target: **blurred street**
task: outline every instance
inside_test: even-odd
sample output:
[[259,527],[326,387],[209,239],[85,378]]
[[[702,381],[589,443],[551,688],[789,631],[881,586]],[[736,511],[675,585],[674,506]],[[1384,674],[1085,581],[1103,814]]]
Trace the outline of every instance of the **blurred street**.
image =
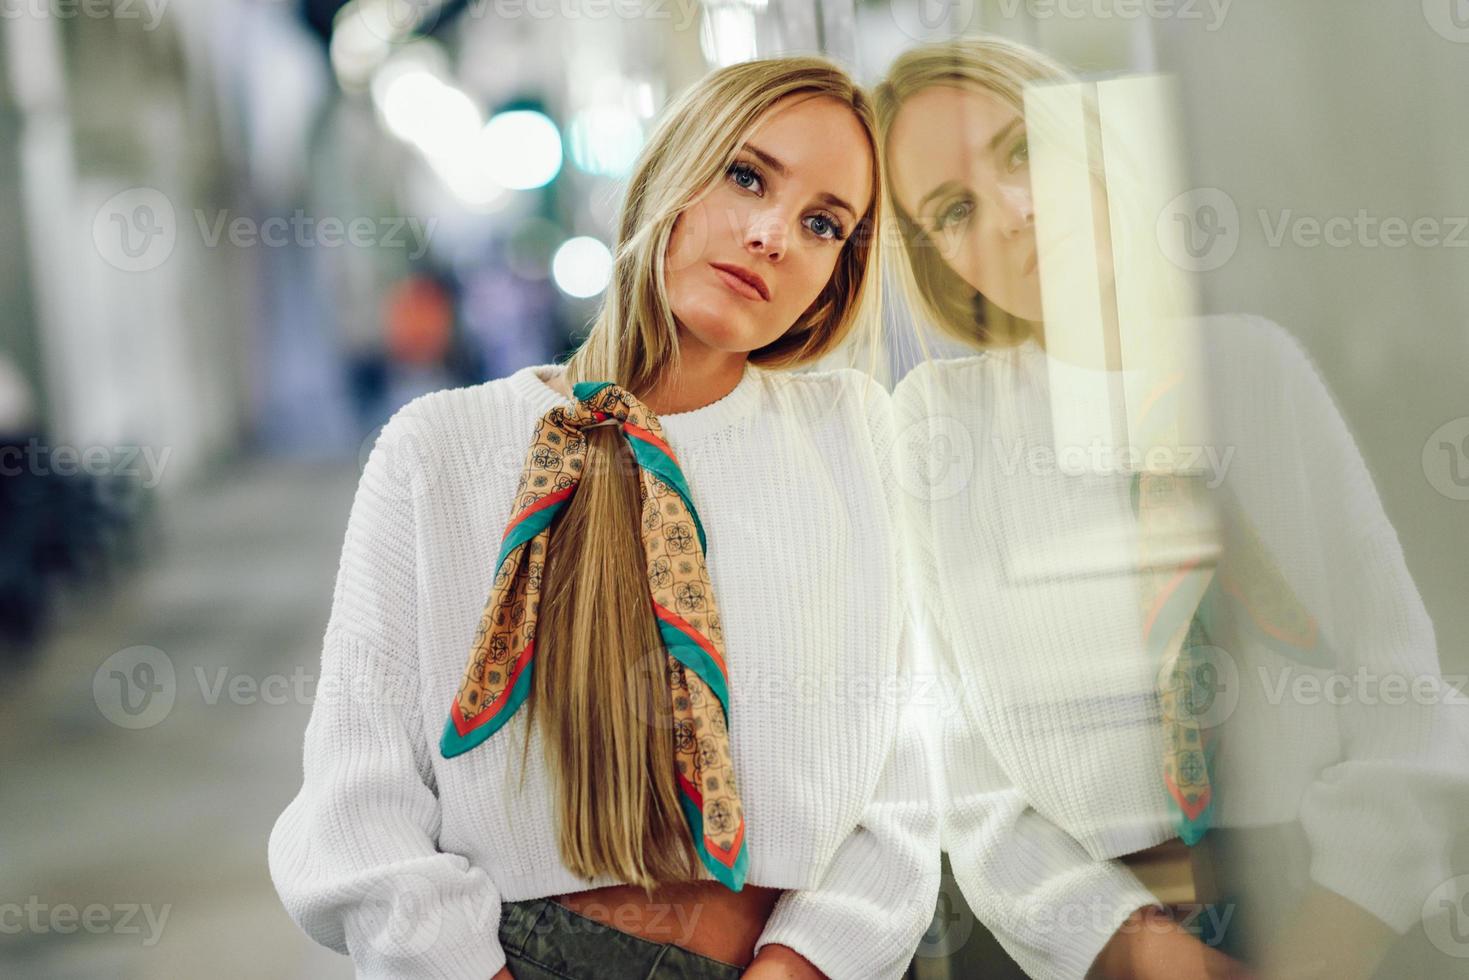
[[[6,827],[0,870],[10,902],[35,902],[45,923],[55,906],[75,907],[78,917],[0,940],[0,976],[61,978],[258,977],[351,977],[351,962],[311,943],[287,918],[266,872],[264,846],[272,824],[300,784],[300,746],[347,508],[358,476],[352,467],[255,460],[233,465],[170,507],[157,530],[161,557],[108,594],[73,602],[31,670],[0,685],[0,807]],[[127,730],[104,717],[93,694],[94,676],[111,653],[136,644],[157,647],[175,670],[176,699],[165,717],[145,729]],[[90,907],[110,925],[93,933],[84,926]]]

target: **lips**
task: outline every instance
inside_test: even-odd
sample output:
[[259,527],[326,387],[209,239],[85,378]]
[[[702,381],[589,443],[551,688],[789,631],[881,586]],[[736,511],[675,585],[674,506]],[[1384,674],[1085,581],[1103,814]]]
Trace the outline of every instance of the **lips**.
[[731,279],[736,281],[729,285],[737,291],[742,291],[741,286],[753,291],[761,300],[769,301],[769,291],[763,279],[757,274],[733,265],[721,263],[710,263],[711,267],[723,275],[728,283]]

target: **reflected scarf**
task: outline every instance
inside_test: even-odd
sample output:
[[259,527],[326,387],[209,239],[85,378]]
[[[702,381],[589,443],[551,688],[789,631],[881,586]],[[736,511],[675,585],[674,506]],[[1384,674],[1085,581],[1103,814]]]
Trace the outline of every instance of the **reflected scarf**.
[[673,449],[665,442],[657,416],[622,386],[606,381],[574,384],[575,406],[555,406],[540,419],[527,454],[490,590],[441,741],[441,755],[451,758],[474,748],[504,726],[525,700],[531,688],[541,572],[554,519],[568,505],[584,469],[587,441],[581,430],[600,424],[619,425],[639,466],[641,523],[651,607],[665,649],[670,690],[678,795],[698,854],[714,878],[736,892],[742,889],[748,866],[742,803],[736,786],[728,737],[728,683],[721,622],[705,560],[705,534]]
[[[1164,729],[1163,779],[1178,836],[1190,847],[1202,839],[1213,822],[1215,807],[1214,778],[1219,726],[1230,711],[1228,684],[1238,683],[1234,658],[1243,652],[1218,647],[1228,637],[1252,642],[1307,665],[1332,666],[1336,657],[1324,641],[1316,619],[1290,586],[1262,540],[1229,492],[1220,492],[1223,548],[1216,560],[1170,561],[1166,548],[1196,526],[1191,522],[1209,502],[1200,476],[1168,473],[1135,473],[1132,486],[1132,506],[1139,523],[1142,631],[1145,649],[1158,668],[1157,683]],[[1177,436],[1167,428],[1176,411],[1167,402],[1182,388],[1182,374],[1173,374],[1146,404],[1142,417],[1147,438]]]

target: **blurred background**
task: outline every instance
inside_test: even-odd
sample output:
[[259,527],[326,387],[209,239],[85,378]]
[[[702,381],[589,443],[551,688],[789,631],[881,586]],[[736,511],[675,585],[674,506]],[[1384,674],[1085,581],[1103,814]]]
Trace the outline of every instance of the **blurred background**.
[[[660,107],[710,67],[779,53],[823,51],[870,84],[904,46],[980,30],[1025,40],[1096,80],[1128,72],[1167,72],[1178,82],[1187,171],[1204,194],[1190,219],[1219,250],[1198,276],[1205,311],[1263,313],[1299,337],[1322,370],[1365,456],[1437,630],[1444,674],[1460,689],[1469,670],[1469,385],[1469,126],[1460,103],[1469,86],[1469,8],[1460,0],[1388,0],[1368,5],[1314,0],[707,0],[0,0],[0,610],[0,883],[0,976],[351,976],[350,962],[314,945],[285,917],[265,868],[266,835],[300,783],[300,751],[350,496],[379,426],[420,392],[484,381],[564,355],[593,315],[606,279],[622,181]],[[923,977],[1005,975],[1006,961],[947,884],[913,972]],[[1406,935],[1381,975],[1469,976],[1469,905],[1460,886],[1433,926]],[[894,304],[884,381],[899,378],[915,359]],[[1351,223],[1342,235],[1319,233],[1332,217]]]

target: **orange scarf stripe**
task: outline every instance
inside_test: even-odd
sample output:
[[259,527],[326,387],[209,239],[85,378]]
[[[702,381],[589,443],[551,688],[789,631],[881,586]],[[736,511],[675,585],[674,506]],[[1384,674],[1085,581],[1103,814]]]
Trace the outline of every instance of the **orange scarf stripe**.
[[534,641],[526,645],[515,659],[504,688],[492,702],[472,718],[466,719],[462,713],[457,699],[451,707],[451,714],[461,735],[467,734],[471,730],[477,727],[500,709],[509,698],[514,690],[516,682],[524,669],[531,659]]
[[727,677],[727,668],[725,660],[722,654],[705,636],[677,614],[663,606],[655,600],[652,604],[656,615],[663,620],[687,635],[711,657],[717,665],[721,673]]
[[574,494],[575,486],[550,493],[526,507],[511,519],[502,536],[502,541],[510,536],[518,525],[533,514],[550,507],[554,506]]
[[655,446],[665,453],[676,465],[678,461],[675,452],[666,442],[648,430],[631,422],[623,423],[624,430]]

